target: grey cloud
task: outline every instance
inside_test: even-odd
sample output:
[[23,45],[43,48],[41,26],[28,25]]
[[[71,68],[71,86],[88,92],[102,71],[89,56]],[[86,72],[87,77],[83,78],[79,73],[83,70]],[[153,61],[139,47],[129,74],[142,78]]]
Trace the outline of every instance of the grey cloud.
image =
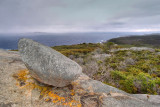
[[21,30],[33,31],[35,30],[48,31],[46,30],[52,31],[59,30],[57,31],[66,30],[72,30],[72,29],[79,30],[77,29],[86,30],[113,30],[129,28],[132,30],[139,28],[151,27],[160,29],[160,20],[159,22],[160,16],[160,0],[115,0],[117,1],[109,0],[0,0],[0,31],[12,31],[20,29]]
[[119,18],[123,17],[122,18],[126,17],[131,18],[147,17],[148,17],[160,15],[160,11],[158,10],[160,10],[160,6],[159,3],[160,5],[160,0],[137,0],[137,2],[129,7],[131,9],[127,9],[129,10],[121,14],[119,14],[116,16],[115,17],[115,18]]

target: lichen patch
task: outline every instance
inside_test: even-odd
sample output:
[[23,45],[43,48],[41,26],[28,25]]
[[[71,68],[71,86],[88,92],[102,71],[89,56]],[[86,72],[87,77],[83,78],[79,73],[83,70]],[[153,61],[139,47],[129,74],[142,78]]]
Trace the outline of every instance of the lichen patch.
[[60,88],[56,88],[52,86],[47,85],[42,83],[37,82],[37,80],[33,79],[30,75],[28,70],[26,69],[18,71],[16,74],[13,75],[13,76],[17,81],[16,85],[23,90],[25,90],[25,94],[26,92],[27,96],[31,96],[32,89],[33,90],[35,90],[40,92],[39,96],[39,100],[41,100],[41,99],[46,102],[53,103],[56,105],[60,105],[70,107],[81,107],[80,96],[77,95],[75,91],[71,88],[70,87],[72,86],[68,86]]

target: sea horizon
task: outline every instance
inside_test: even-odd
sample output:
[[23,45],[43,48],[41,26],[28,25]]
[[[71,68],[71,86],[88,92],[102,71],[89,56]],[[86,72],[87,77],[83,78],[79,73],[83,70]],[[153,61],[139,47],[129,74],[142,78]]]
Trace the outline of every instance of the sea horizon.
[[56,33],[38,32],[31,32],[27,33],[0,33],[0,49],[11,50],[17,49],[17,44],[19,39],[22,38],[28,38],[36,41],[48,46],[54,46],[67,45],[71,45],[85,43],[99,43],[104,42],[110,39],[124,36],[141,35],[157,33],[158,32],[89,32],[67,33]]

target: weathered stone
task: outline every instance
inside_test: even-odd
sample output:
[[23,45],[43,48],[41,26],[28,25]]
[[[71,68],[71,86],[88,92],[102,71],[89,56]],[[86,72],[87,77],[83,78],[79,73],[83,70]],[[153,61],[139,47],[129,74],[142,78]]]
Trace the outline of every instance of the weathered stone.
[[[65,97],[66,99],[65,101],[69,102],[73,99],[78,102],[72,104],[79,104],[79,100],[81,104],[81,105],[85,107],[116,107],[160,107],[160,95],[156,95],[136,94],[129,94],[107,85],[95,80],[90,79],[89,77],[83,74],[82,75],[78,77],[78,79],[73,81],[72,86],[63,87],[59,88],[52,88],[52,92],[61,97]],[[31,91],[32,87],[32,84],[27,84],[22,88],[20,88],[18,84],[21,81],[12,77],[20,71],[26,69],[25,64],[21,61],[14,61],[14,62],[10,64],[13,60],[18,58],[21,59],[17,51],[15,54],[15,52],[0,50],[0,91],[0,107],[31,107],[64,107],[63,103],[59,102],[58,103],[54,103],[50,100],[46,100],[47,96],[42,99],[41,98],[40,90],[35,89]],[[35,84],[40,84],[35,81],[28,78],[31,76],[28,73],[26,77],[30,80],[25,81],[27,83],[29,82]],[[48,85],[44,85],[44,87],[48,87]],[[74,95],[70,95],[72,91]]]
[[99,81],[95,80],[92,79],[87,76],[88,75],[83,74],[79,76],[76,80],[72,81],[73,86],[75,83],[76,85],[75,84],[76,88],[75,86],[76,89],[77,87],[86,91],[86,92],[97,93],[108,93],[112,92],[117,93],[122,93],[126,95],[127,95],[129,94],[125,92],[116,88],[105,84]]
[[[80,89],[84,91],[80,93],[89,93],[94,94],[94,96],[84,97],[86,98],[81,101],[83,102],[81,102],[84,107],[90,107],[92,104],[92,107],[98,107],[97,105],[104,107],[159,107],[160,105],[159,101],[149,101],[142,98],[139,98],[141,95],[134,96],[134,94],[130,94],[113,87],[102,83],[102,82],[94,80],[93,80],[87,76],[83,74],[84,75],[79,76],[77,80],[73,81],[72,83],[74,87],[74,90],[78,90]],[[159,97],[154,95],[152,100]],[[96,94],[101,96],[99,98],[95,98],[96,96]]]
[[146,51],[155,52],[155,49],[146,47],[133,47],[129,48],[123,48],[115,49],[111,49],[110,52],[114,52],[127,50],[138,51]]
[[155,95],[141,94],[133,94],[133,96],[139,99],[147,101],[153,103],[159,103],[160,106],[160,95]]
[[160,105],[157,103],[151,103],[147,101],[141,100],[140,99],[129,96],[123,95],[124,94],[115,93],[113,93],[117,95],[112,95],[111,93],[111,96],[108,96],[102,99],[104,100],[102,101],[103,103],[102,107],[159,107]]
[[18,44],[18,48],[23,61],[29,70],[32,76],[39,81],[44,83],[58,87],[62,87],[70,84],[71,80],[72,81],[82,73],[82,69],[78,64],[60,53],[49,47],[43,45],[30,39],[24,39],[20,39],[20,40]]

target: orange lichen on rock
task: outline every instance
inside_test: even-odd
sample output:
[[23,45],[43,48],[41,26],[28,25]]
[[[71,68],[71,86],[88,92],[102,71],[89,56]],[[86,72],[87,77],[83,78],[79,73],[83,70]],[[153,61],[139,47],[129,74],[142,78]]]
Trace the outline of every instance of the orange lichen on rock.
[[81,107],[82,106],[81,103],[78,102],[78,105],[77,102],[78,101],[73,100],[72,101],[61,104],[64,106],[77,107]]
[[[23,89],[30,90],[36,90],[40,92],[40,95],[39,96],[45,100],[43,101],[50,102],[50,101],[57,105],[60,105],[72,107],[81,107],[81,104],[79,99],[78,101],[74,99],[74,97],[76,94],[74,90],[72,89],[73,90],[68,89],[68,94],[65,95],[65,98],[63,95],[59,95],[58,96],[58,92],[60,94],[62,92],[63,94],[63,91],[60,91],[58,90],[63,90],[63,88],[59,89],[53,89],[53,86],[49,86],[44,84],[45,85],[41,85],[29,75],[29,71],[27,69],[25,70],[21,70],[16,74],[13,75],[17,81],[17,85]],[[66,93],[64,90],[64,94]],[[23,82],[23,86],[22,84]]]
[[26,80],[27,82],[28,77],[27,77],[29,72],[28,71],[27,69],[22,69],[24,70],[20,70],[17,74],[14,74],[13,77],[17,80],[17,84],[15,84],[21,87],[25,85],[26,85]]
[[53,103],[64,103],[65,102],[65,98],[63,97],[61,97],[56,94],[54,94],[51,90],[48,94],[48,95],[52,100]]
[[74,96],[75,95],[75,91],[73,90],[72,89],[70,95]]
[[27,76],[29,72],[28,71],[27,69],[22,69],[24,70],[20,70],[18,73],[13,75],[13,77],[14,77],[18,80],[24,81],[24,83],[27,79]]

